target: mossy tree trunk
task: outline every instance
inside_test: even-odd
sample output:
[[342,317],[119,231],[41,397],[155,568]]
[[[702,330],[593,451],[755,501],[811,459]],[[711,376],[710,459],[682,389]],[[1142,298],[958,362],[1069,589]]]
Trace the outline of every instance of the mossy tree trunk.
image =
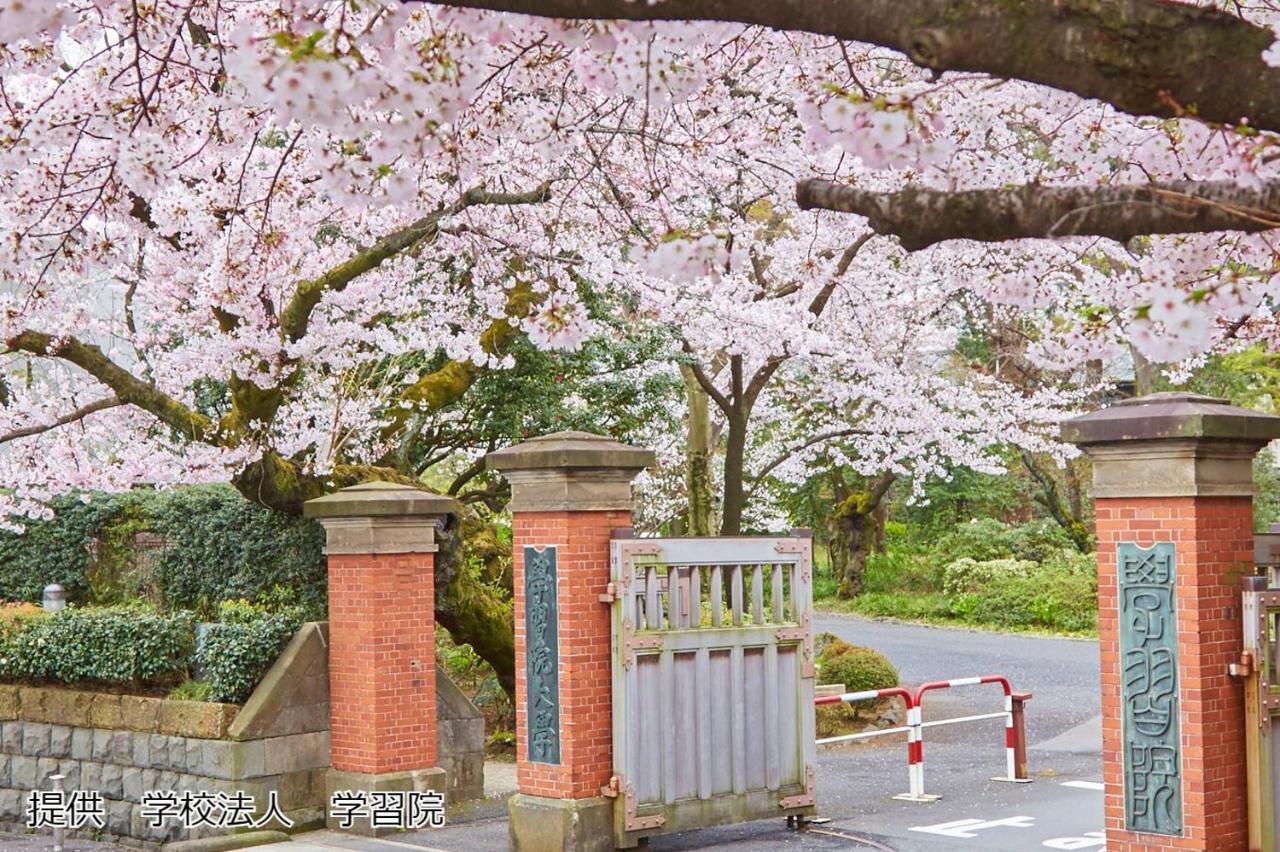
[[711,467],[715,441],[710,414],[709,397],[687,365],[681,365],[681,373],[685,384],[688,412],[686,431],[686,462],[685,479],[687,498],[686,534],[693,536],[711,536],[714,529],[715,500]]
[[851,488],[845,481],[841,472],[835,473],[835,491],[836,503],[830,520],[829,555],[840,598],[854,598],[864,591],[865,569],[869,554],[882,545],[884,532],[885,510],[884,498],[897,475],[892,473],[883,473],[861,488]]

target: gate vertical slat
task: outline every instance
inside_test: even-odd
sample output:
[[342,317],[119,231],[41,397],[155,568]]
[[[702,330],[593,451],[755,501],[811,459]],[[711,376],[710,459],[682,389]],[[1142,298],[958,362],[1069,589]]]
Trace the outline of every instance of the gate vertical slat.
[[730,567],[730,594],[732,613],[732,625],[741,626],[743,622],[743,581],[741,565],[735,565]]
[[709,650],[705,644],[698,648],[695,660],[697,706],[696,704],[697,724],[696,758],[697,762],[697,792],[700,799],[710,799],[712,795],[712,765],[711,735],[712,713],[710,682],[711,678]]
[[[779,730],[788,738],[781,741],[780,748],[781,763],[779,769],[780,783],[786,785],[803,782],[803,749],[802,736],[797,734],[804,729],[798,723],[798,713],[802,712],[800,705],[802,690],[796,690],[780,696],[779,709]],[[798,682],[797,668],[799,652],[795,646],[789,645],[778,648],[778,679],[781,684],[793,684]]]
[[731,653],[726,649],[718,649],[712,654],[710,662],[714,687],[712,691],[715,723],[713,727],[713,791],[717,794],[732,794],[733,785],[732,726],[726,722],[732,718],[732,706],[734,695],[731,666]]
[[764,622],[763,591],[763,566],[759,565],[752,566],[751,591],[752,623],[757,626]]
[[663,625],[660,590],[656,566],[647,566],[645,574],[645,592],[646,596],[645,611],[645,628],[651,630],[661,630]]
[[[732,698],[731,697],[732,759],[733,793],[740,795],[745,793],[747,788],[745,706],[747,696],[744,669],[743,648],[736,644],[730,651],[731,680]],[[734,575],[740,579],[740,571],[735,566]],[[741,589],[741,584],[737,583],[737,589]],[[740,611],[737,622],[740,623]],[[740,591],[738,595],[740,601]]]
[[710,586],[711,616],[711,622],[714,627],[721,627],[723,620],[723,574],[720,564],[711,567]]
[[674,630],[684,626],[683,616],[682,586],[680,568],[676,566],[670,566],[667,573],[668,591],[668,611],[666,624]]
[[765,757],[765,786],[770,790],[777,790],[779,786],[780,742],[781,733],[779,725],[779,688],[777,650],[776,644],[770,644],[764,647],[764,673],[763,677],[764,695],[764,732],[763,753]]
[[675,769],[674,689],[673,652],[665,649],[660,652],[659,661],[659,694],[661,729],[660,733],[661,741],[661,800],[667,804],[674,804],[676,788]]
[[746,785],[748,790],[764,789],[765,785],[765,709],[763,648],[754,647],[744,650],[744,673],[746,702],[744,716],[745,720],[746,742],[751,745],[747,749],[746,772]]
[[772,599],[773,621],[781,624],[785,619],[785,604],[783,586],[783,567],[779,564],[772,564],[770,568],[772,579]]
[[686,626],[693,628],[701,628],[702,602],[702,570],[700,566],[689,566],[689,614]]

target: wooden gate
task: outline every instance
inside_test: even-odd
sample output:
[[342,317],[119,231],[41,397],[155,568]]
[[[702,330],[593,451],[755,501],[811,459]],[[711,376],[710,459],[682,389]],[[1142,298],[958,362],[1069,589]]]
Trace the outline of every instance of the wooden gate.
[[614,756],[615,842],[620,847],[632,847],[644,836],[763,818],[810,814],[814,809],[814,667],[811,625],[811,538],[801,536],[782,538],[749,537],[616,539],[612,544],[613,752]]

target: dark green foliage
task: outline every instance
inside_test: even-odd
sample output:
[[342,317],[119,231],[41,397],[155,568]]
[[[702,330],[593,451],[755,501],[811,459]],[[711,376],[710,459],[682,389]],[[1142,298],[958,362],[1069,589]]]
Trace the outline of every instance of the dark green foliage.
[[45,584],[59,583],[65,587],[71,600],[83,600],[88,591],[88,577],[93,544],[98,533],[123,511],[127,501],[116,495],[100,495],[86,503],[74,495],[56,497],[50,505],[55,514],[54,520],[29,522],[24,533],[0,531],[0,599],[39,602]]
[[207,625],[195,659],[197,669],[208,686],[207,700],[240,703],[245,701],[300,625],[300,619],[293,613],[270,613],[245,601],[227,601],[219,607],[220,623]]
[[148,514],[152,531],[164,537],[168,545],[159,554],[154,575],[165,605],[206,611],[226,599],[246,598],[257,601],[287,589],[296,592],[294,603],[305,608],[309,617],[323,617],[326,598],[326,563],[322,551],[324,536],[319,523],[285,516],[244,499],[229,486],[193,486],[151,496]]
[[9,637],[0,641],[0,679],[70,683],[91,682],[138,686],[175,681],[184,673],[192,650],[194,631],[193,615],[185,612],[162,614],[150,609],[137,607],[69,608],[48,617],[31,619]]
[[819,660],[819,680],[824,683],[843,683],[846,691],[851,692],[882,689],[897,686],[899,682],[899,673],[886,656],[872,649],[853,645],[840,639],[835,639],[828,642]]
[[1014,526],[1006,524],[992,518],[983,518],[957,525],[952,531],[941,538],[931,551],[936,559],[947,562],[963,558],[970,558],[980,562],[1001,559],[1014,559],[1041,562],[1062,550],[1074,547],[1069,535],[1062,527],[1049,520],[1038,520]]
[[[223,599],[279,600],[305,608],[309,618],[324,617],[326,594],[326,568],[322,551],[323,531],[317,523],[279,514],[246,500],[227,485],[200,485],[159,492],[139,489],[128,493],[62,497],[53,501],[54,519],[28,523],[24,533],[0,532],[0,599],[39,601],[45,584],[61,582],[73,601],[113,602],[142,598],[169,608],[190,608],[209,616]],[[163,541],[163,546],[149,553],[146,572],[133,571],[135,533],[148,532]]]

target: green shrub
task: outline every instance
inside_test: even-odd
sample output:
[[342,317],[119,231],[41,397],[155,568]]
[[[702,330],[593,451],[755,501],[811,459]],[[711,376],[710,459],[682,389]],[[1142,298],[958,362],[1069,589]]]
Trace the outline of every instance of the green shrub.
[[1097,629],[1096,577],[1091,573],[1047,566],[1039,566],[1024,576],[1008,576],[987,585],[981,592],[961,596],[954,602],[958,616],[989,625],[1012,627],[1038,627],[1075,632]]
[[841,640],[829,644],[819,664],[820,680],[825,683],[842,683],[847,691],[854,692],[887,688],[899,684],[899,672],[884,655],[871,649],[852,645]]
[[112,684],[142,685],[173,681],[185,672],[193,645],[194,629],[192,614],[183,612],[161,614],[145,607],[68,608],[47,617],[31,619],[9,637],[0,641],[0,680],[45,680],[64,683],[91,681]]
[[274,614],[243,600],[225,601],[218,609],[225,621],[205,626],[202,640],[195,656],[197,669],[208,684],[208,700],[243,704],[300,625],[298,617],[287,614]]
[[932,550],[933,555],[945,563],[965,558],[980,562],[1012,557],[1011,535],[1009,526],[993,518],[981,518],[965,523],[957,524],[950,532],[942,536]]
[[1003,523],[993,518],[982,518],[956,525],[949,533],[941,537],[932,550],[933,557],[947,563],[964,558],[980,562],[1002,559],[1012,559],[1041,562],[1060,550],[1073,549],[1072,540],[1060,526],[1049,520],[1037,520],[1014,526]]
[[1065,529],[1054,521],[1047,519],[1039,519],[1010,528],[1008,538],[1011,556],[1016,559],[1043,563],[1053,555],[1065,550],[1075,550],[1072,540]]
[[1038,566],[1033,562],[1005,559],[998,559],[983,561],[976,561],[970,558],[962,558],[947,564],[943,570],[943,592],[949,595],[958,595],[980,591],[988,585],[1008,578],[1025,576]]

